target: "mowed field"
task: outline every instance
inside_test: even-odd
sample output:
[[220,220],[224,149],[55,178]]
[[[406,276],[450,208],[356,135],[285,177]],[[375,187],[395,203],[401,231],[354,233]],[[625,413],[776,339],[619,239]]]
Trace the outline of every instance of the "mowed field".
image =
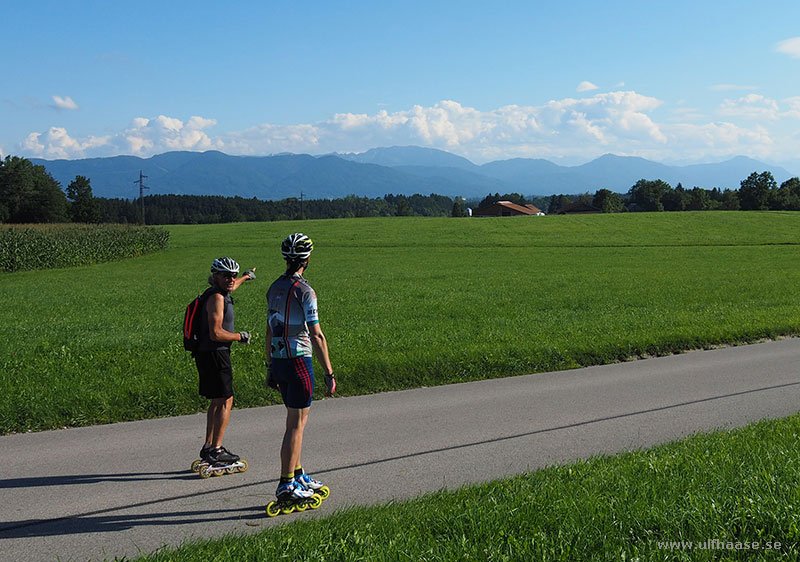
[[321,318],[342,394],[358,394],[584,366],[725,343],[738,343],[800,333],[800,213],[736,212],[689,212],[485,219],[382,218],[170,227],[171,249],[145,257],[88,267],[0,275],[2,318],[0,325],[0,432],[5,433],[191,413],[204,409],[207,403],[197,395],[195,366],[181,344],[181,322],[185,304],[205,288],[211,259],[225,254],[236,258],[244,268],[257,267],[257,278],[235,292],[236,329],[253,333],[254,345],[232,347],[237,408],[279,402],[278,394],[264,388],[265,291],[284,268],[278,246],[285,235],[301,230],[316,242],[307,277],[318,293]]

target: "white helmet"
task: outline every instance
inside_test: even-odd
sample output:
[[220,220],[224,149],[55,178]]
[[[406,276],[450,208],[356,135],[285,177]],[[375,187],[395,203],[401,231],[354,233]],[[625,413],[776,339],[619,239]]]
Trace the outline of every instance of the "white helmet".
[[286,237],[281,244],[281,252],[285,260],[305,260],[309,257],[313,249],[313,243],[311,239],[302,233],[295,233]]
[[240,267],[238,263],[233,259],[229,257],[221,257],[214,260],[211,267],[211,273],[234,273],[238,274]]

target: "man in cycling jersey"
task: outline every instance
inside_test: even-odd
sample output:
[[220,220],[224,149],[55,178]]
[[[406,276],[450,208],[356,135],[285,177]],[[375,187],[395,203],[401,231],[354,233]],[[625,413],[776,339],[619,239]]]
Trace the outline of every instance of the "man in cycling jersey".
[[281,251],[286,263],[286,271],[270,287],[267,293],[268,313],[266,332],[266,356],[269,386],[280,391],[287,410],[287,424],[281,448],[281,477],[276,493],[279,499],[299,500],[313,495],[313,491],[321,489],[324,485],[305,474],[301,464],[302,440],[312,400],[314,381],[312,354],[316,356],[325,373],[326,394],[331,395],[336,391],[336,386],[326,340],[319,323],[316,293],[302,276],[308,266],[313,246],[311,239],[301,233],[294,233],[282,241]]

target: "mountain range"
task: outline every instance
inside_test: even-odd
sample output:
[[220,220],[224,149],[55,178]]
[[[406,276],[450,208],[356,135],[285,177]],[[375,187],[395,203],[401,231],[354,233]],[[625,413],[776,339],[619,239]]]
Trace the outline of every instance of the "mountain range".
[[476,165],[467,159],[441,150],[413,146],[370,149],[366,152],[315,156],[304,154],[281,154],[261,157],[228,155],[217,151],[197,152],[176,151],[145,158],[122,156],[76,160],[30,160],[43,166],[65,188],[78,174],[90,178],[94,196],[131,199],[139,196],[137,181],[140,171],[146,176],[144,184],[150,188],[145,194],[183,194],[236,196],[272,200],[301,196],[307,199],[339,198],[349,195],[381,197],[387,194],[435,194],[474,198],[493,193],[518,193],[528,196],[593,192],[603,187],[623,194],[640,179],[662,180],[673,186],[738,189],[741,181],[754,172],[770,171],[779,184],[792,176],[786,169],[741,156],[720,163],[682,166],[671,166],[640,158],[607,154],[580,166],[561,166],[546,160],[517,158]]

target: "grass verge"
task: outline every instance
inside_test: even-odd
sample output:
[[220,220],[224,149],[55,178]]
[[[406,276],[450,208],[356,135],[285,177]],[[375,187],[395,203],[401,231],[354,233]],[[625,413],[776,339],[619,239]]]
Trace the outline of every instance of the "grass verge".
[[341,510],[323,519],[294,522],[250,536],[228,536],[222,539],[196,542],[138,559],[142,562],[186,562],[223,559],[235,560],[368,561],[538,560],[557,561],[594,560],[782,560],[800,557],[800,453],[797,446],[800,433],[800,414],[785,419],[765,421],[740,429],[696,436],[650,449],[583,461],[449,492],[443,492],[400,503]]

